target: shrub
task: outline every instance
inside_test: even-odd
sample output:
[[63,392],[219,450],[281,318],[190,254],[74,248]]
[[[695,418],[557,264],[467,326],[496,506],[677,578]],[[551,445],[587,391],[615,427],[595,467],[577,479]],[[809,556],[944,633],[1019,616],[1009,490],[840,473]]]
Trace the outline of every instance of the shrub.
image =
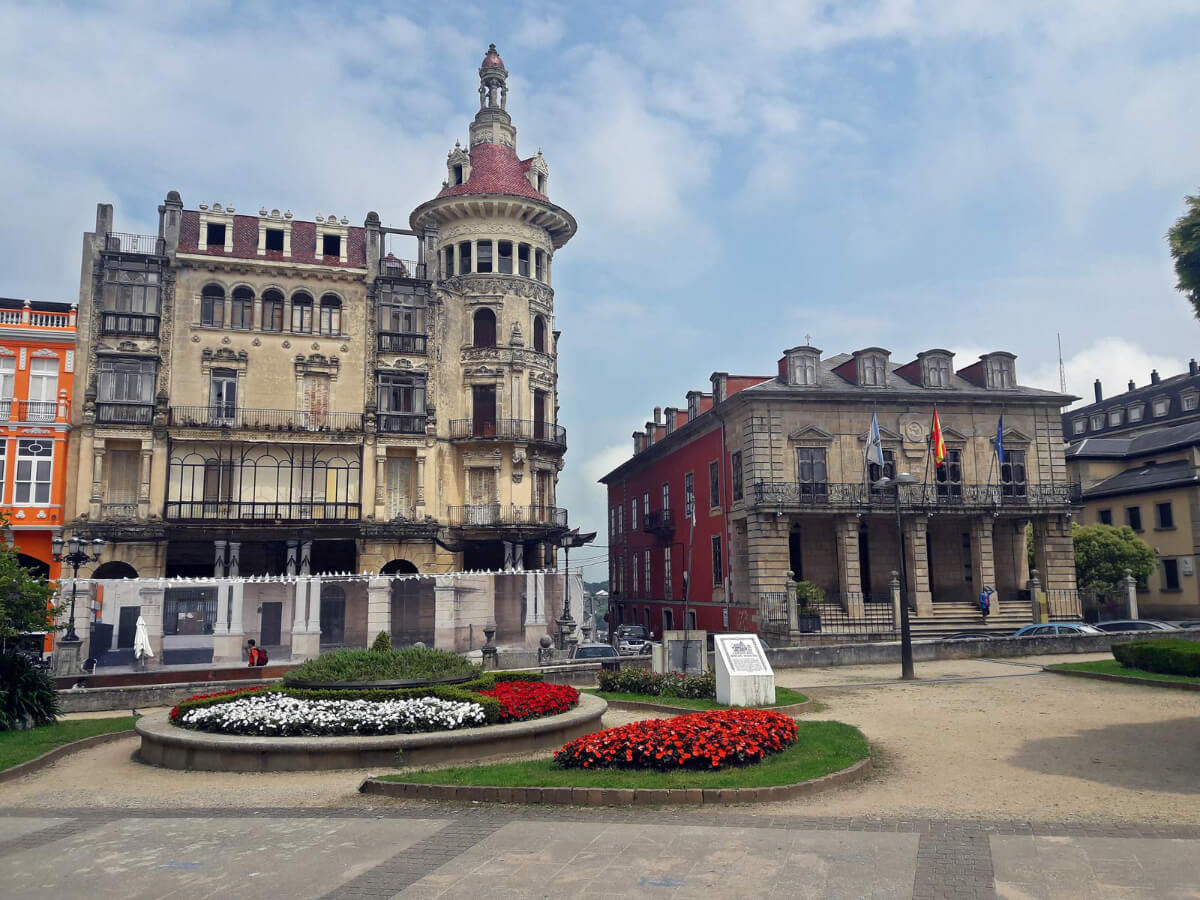
[[728,765],[745,765],[759,762],[769,754],[781,751],[796,741],[796,722],[789,717],[772,711],[752,709],[729,709],[712,711],[638,722],[588,735],[567,743],[555,753],[555,762],[566,768],[623,768],[669,770],[681,768],[711,770]]
[[387,632],[381,631],[377,635],[370,649],[375,652],[385,652],[393,650]]
[[598,675],[599,690],[603,692],[640,694],[654,696],[706,699],[715,699],[716,693],[715,674],[711,672],[695,675],[685,675],[681,673],[656,673],[649,670],[630,667],[613,672],[603,671]]
[[521,721],[564,713],[578,704],[579,694],[576,689],[567,685],[548,684],[540,682],[519,680],[503,680],[492,689],[481,691],[482,695],[498,700],[500,708],[500,722]]
[[0,730],[20,730],[55,722],[59,708],[57,694],[51,677],[43,670],[37,667],[23,654],[11,653],[0,653]]
[[1156,673],[1200,677],[1200,643],[1173,638],[1115,644],[1111,647],[1113,655],[1123,666]]
[[481,670],[456,653],[438,650],[408,648],[401,650],[377,651],[373,650],[339,650],[323,654],[286,673],[283,679],[285,684],[355,682],[421,679],[436,679],[477,674]]

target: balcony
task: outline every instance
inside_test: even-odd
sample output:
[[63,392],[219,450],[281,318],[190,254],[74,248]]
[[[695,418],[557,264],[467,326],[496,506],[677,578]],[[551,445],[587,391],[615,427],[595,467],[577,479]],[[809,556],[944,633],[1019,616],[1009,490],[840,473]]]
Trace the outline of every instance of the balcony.
[[404,278],[418,280],[427,280],[425,264],[416,261],[401,259],[390,254],[380,259],[379,268],[380,277],[397,278]]
[[[16,421],[27,422],[55,422],[59,412],[59,403],[55,401],[41,401],[19,400],[17,401],[4,401],[4,411],[15,412],[17,417]],[[65,418],[66,411],[64,407],[63,412]]]
[[32,329],[43,329],[70,330],[75,329],[74,314],[36,311],[26,307],[21,309],[0,309],[0,325],[7,326],[16,326]]
[[100,330],[102,334],[128,335],[132,336],[151,337],[157,336],[159,331],[159,315],[113,311],[106,310],[101,312]]
[[[1049,483],[969,484],[936,483],[901,485],[900,500],[902,508],[947,513],[1003,510],[1030,511],[1067,510],[1083,501],[1079,483]],[[756,482],[750,505],[787,511],[820,510],[826,511],[885,512],[894,509],[895,499],[890,490],[878,490],[862,483],[834,483]]]
[[109,232],[106,236],[105,251],[113,252],[165,256],[165,241],[155,235],[145,235]]
[[425,355],[427,348],[427,335],[423,334],[388,331],[380,331],[377,336],[379,353],[404,353]]
[[96,403],[96,422],[103,424],[136,425],[148,425],[152,423],[154,408],[153,404],[144,403],[116,402],[100,401]]
[[381,433],[396,434],[424,434],[427,420],[427,413],[405,413],[381,412],[377,415],[377,431]]
[[101,508],[103,519],[136,519],[138,516],[138,502],[104,502]]
[[670,539],[674,535],[675,525],[672,514],[670,510],[661,510],[643,514],[642,532]]
[[450,420],[450,438],[456,440],[499,440],[537,442],[565,449],[566,445],[566,431],[564,427],[548,423],[528,420],[502,419],[490,421],[468,419]]
[[353,433],[362,431],[362,414],[265,409],[235,408],[227,406],[174,406],[170,408],[168,424],[175,427],[224,428],[282,432],[331,433]]
[[567,510],[549,506],[521,506],[495,503],[463,506],[453,506],[449,508],[450,525],[467,528],[482,528],[524,526],[534,526],[558,528],[565,528],[567,524]]
[[357,522],[360,517],[360,503],[312,501],[291,502],[222,500],[168,500],[165,504],[165,519],[175,522],[211,522],[220,521],[253,522],[268,524],[290,522],[337,524]]

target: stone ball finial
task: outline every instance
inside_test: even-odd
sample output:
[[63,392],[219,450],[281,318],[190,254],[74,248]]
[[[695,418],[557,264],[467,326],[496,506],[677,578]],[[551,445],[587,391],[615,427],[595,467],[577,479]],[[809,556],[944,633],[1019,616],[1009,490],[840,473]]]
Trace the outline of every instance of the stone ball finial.
[[180,193],[175,190],[170,190],[166,197],[167,202],[171,202],[180,203],[182,202]]
[[539,640],[539,644],[541,648],[545,649],[549,649],[553,645],[553,641],[549,635],[542,635]]
[[413,644],[413,649],[421,650],[425,650],[427,649],[426,645],[422,642],[419,641]]
[[379,214],[375,211],[369,211],[366,217],[366,222],[369,224],[380,224],[380,218]]

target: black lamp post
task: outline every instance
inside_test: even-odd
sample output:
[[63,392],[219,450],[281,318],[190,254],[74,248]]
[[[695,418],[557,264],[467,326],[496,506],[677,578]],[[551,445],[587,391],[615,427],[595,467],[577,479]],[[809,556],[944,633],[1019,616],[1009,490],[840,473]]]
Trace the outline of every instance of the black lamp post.
[[98,538],[91,541],[74,536],[65,541],[61,536],[55,536],[52,540],[53,560],[68,563],[73,568],[70,617],[64,640],[75,642],[80,640],[75,629],[75,613],[78,572],[80,567],[87,563],[99,560],[105,542]]
[[873,484],[874,489],[892,491],[895,495],[895,511],[899,561],[900,620],[902,665],[901,680],[915,680],[909,611],[906,596],[906,570],[901,512],[901,489],[903,485],[916,483],[917,479],[905,472],[892,477],[884,476]]

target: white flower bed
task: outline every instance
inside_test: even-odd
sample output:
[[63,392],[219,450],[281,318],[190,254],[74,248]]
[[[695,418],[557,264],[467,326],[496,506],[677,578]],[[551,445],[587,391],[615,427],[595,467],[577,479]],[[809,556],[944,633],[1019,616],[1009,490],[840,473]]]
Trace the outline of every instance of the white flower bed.
[[444,700],[432,697],[385,701],[349,700],[311,700],[297,699],[274,693],[251,695],[229,702],[188,711],[181,716],[179,724],[200,730],[228,734],[270,736],[346,736],[392,734],[449,730],[485,725],[484,707],[477,703]]

